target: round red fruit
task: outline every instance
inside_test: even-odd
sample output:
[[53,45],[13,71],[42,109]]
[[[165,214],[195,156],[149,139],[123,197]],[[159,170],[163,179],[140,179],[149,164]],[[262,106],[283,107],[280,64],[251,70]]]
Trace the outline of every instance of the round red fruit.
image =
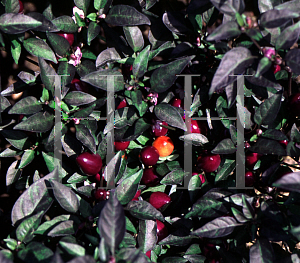
[[130,141],[122,141],[124,142],[120,141],[115,141],[114,144],[116,151],[125,151],[128,147],[130,143]]
[[166,227],[161,221],[157,220],[156,219],[157,225],[157,236],[158,238],[157,243],[160,242],[160,241],[168,236],[168,231]]
[[172,106],[180,108],[182,108],[182,100],[178,98],[175,98],[172,103]]
[[167,125],[165,126],[169,125],[164,121],[163,122],[159,120],[157,120],[156,119],[155,124],[152,125],[152,131],[153,135],[157,137],[167,135],[165,134],[169,131],[168,130],[167,128],[160,126],[163,125]]
[[245,185],[246,187],[250,187],[254,185],[255,179],[253,173],[251,171],[247,171],[245,174]]
[[163,207],[171,202],[171,197],[165,193],[161,192],[153,192],[150,196],[149,202],[151,205],[157,209],[159,209]]
[[66,33],[62,32],[56,34],[63,37],[69,42],[70,46],[72,46],[74,42],[74,34],[70,33]]
[[99,201],[101,201],[106,200],[107,196],[107,191],[103,189],[97,189],[94,194],[95,199]]
[[158,184],[159,183],[159,179],[157,175],[154,172],[154,168],[152,167],[150,168],[148,168],[144,169],[143,176],[141,180],[142,184],[146,185],[147,186],[154,186]]
[[248,166],[248,168],[252,168],[254,167],[256,163],[259,159],[261,155],[257,153],[253,152],[246,154],[246,166]]
[[22,1],[19,0],[19,8],[20,6],[19,11],[18,13],[22,13],[24,9],[24,5],[23,5]]
[[99,154],[94,154],[86,152],[84,152],[77,157],[76,160],[83,173],[84,173],[90,176],[95,175],[101,170],[102,166],[102,160]]
[[282,140],[278,142],[284,147],[285,149],[288,144],[288,141],[286,140]]
[[191,120],[191,132],[194,133],[202,134],[206,136],[207,134],[207,127],[206,123],[202,121],[203,122],[195,120]]
[[221,158],[219,154],[215,154],[207,153],[199,156],[197,160],[197,168],[202,170],[206,173],[213,172],[217,170],[220,165],[221,161]]
[[157,149],[155,147],[151,146],[147,146],[143,148],[140,153],[140,158],[143,164],[147,166],[152,166],[156,164],[159,158],[159,153]]

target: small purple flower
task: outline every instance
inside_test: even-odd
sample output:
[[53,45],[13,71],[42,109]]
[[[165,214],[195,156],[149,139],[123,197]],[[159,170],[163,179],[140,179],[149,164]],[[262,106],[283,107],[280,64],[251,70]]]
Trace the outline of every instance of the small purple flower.
[[144,87],[147,91],[148,93],[150,91],[150,87]]
[[133,88],[133,86],[129,86],[125,88],[128,90],[132,90]]
[[264,56],[270,59],[271,59],[274,54],[275,56],[275,49],[271,47],[268,47],[263,49]]
[[75,53],[70,55],[70,59],[68,63],[74,65],[72,66],[76,66],[81,63],[82,53],[80,48],[78,47],[77,47],[75,52],[73,52]]
[[154,105],[158,105],[157,104],[158,93],[154,92],[150,92],[147,97],[148,101],[149,99],[151,103],[154,103]]

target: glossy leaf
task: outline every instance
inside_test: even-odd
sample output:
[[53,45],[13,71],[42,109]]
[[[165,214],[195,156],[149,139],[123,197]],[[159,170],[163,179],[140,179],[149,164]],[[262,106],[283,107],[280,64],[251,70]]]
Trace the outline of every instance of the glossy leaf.
[[144,48],[136,58],[134,61],[132,69],[133,76],[138,79],[139,78],[140,78],[145,74],[147,70],[149,53],[150,49],[150,45],[149,45],[145,48]]
[[141,31],[138,26],[123,26],[123,29],[126,39],[130,46],[133,50],[135,52],[141,51],[144,46],[144,42],[143,35]]
[[136,193],[138,189],[138,186],[143,175],[143,171],[141,168],[138,172],[132,175],[128,178],[124,180],[120,183],[116,189],[115,193],[116,193],[118,199],[122,205],[124,205],[128,203],[132,200]]
[[24,40],[23,44],[25,49],[32,55],[38,57],[57,63],[57,61],[54,53],[47,43],[46,44],[43,40],[35,38],[29,38],[25,40]]
[[28,96],[19,101],[12,107],[8,113],[11,114],[33,114],[39,112],[41,109],[42,111],[42,106],[40,102],[34,97],[32,96]]
[[54,117],[53,115],[47,112],[39,112],[35,114],[34,114],[24,121],[23,121],[15,126],[14,127],[13,129],[20,130],[30,131],[35,132],[45,132],[51,129],[53,125]]
[[145,201],[141,200],[137,201],[133,201],[129,202],[126,208],[130,213],[132,215],[139,219],[146,220],[153,220],[157,219],[161,221],[165,221],[163,216],[161,212],[156,209],[149,203]]
[[272,124],[275,119],[276,118],[280,108],[282,95],[282,92],[278,92],[280,93],[275,94],[269,98],[264,101],[258,108],[255,113],[254,117],[254,121],[259,125],[265,125]]
[[240,224],[236,222],[237,221],[233,218],[228,216],[226,217],[220,217],[215,219],[211,221],[200,228],[192,232],[191,234],[196,235],[200,237],[215,238],[223,237],[228,235],[232,233],[236,226],[239,226]]
[[157,236],[156,231],[157,233],[157,228],[156,221],[154,220],[140,220],[139,222],[139,226],[138,241],[139,247],[145,254],[148,250],[152,250],[156,244],[157,240]]
[[25,32],[28,30],[31,30],[38,27],[42,25],[43,24],[39,21],[26,15],[21,14],[9,13],[5,13],[0,16],[0,28],[4,33],[11,34],[17,34]]
[[229,22],[222,24],[218,27],[208,36],[206,40],[209,41],[225,40],[226,39],[235,37],[240,35],[241,34],[241,30],[239,28],[238,24],[234,21],[229,21]]
[[84,76],[81,80],[103,90],[107,90],[107,79],[109,75],[114,75],[113,79],[114,81],[114,92],[124,90],[124,86],[123,75],[119,72],[114,70],[106,69],[107,70],[95,71],[90,73]]
[[151,23],[147,16],[137,11],[134,7],[126,5],[114,5],[110,10],[105,20],[108,23],[117,26],[133,26],[147,24],[145,25],[150,25]]
[[70,16],[68,16],[64,15],[56,18],[52,20],[52,22],[57,28],[66,33],[73,33],[77,32],[78,28],[78,27]]
[[104,208],[102,210],[98,222],[98,226],[101,238],[104,238],[106,243],[110,248],[113,254],[114,254],[119,245],[122,241],[124,237],[125,233],[125,219],[124,210],[121,204],[113,193],[110,197]]
[[78,211],[79,207],[79,201],[72,189],[54,180],[49,180],[51,184],[54,195],[56,199],[62,208],[71,213],[75,213]]
[[177,75],[179,75],[187,65],[195,56],[191,56],[189,57],[185,57],[174,61],[162,66],[154,71],[151,76],[150,81],[151,86],[151,90],[159,93],[163,92],[167,90],[173,85],[177,78],[176,74]]
[[53,33],[47,32],[47,37],[53,49],[58,55],[63,56],[64,56],[70,47],[68,40],[61,36]]
[[116,61],[122,58],[120,56],[114,47],[111,48],[108,48],[104,50],[97,56],[96,63],[96,67],[97,69],[103,66],[107,63],[115,62]]
[[181,115],[180,114],[176,108],[166,103],[161,103],[157,105],[156,105],[154,109],[154,112],[157,118],[168,123],[171,126],[187,131],[187,129],[186,125],[182,119]]
[[253,63],[254,59],[251,55],[251,52],[246,48],[242,47],[238,47],[232,49],[224,55],[218,68],[213,78],[209,92],[210,96],[216,91],[230,84],[236,80],[236,76],[229,76],[235,74],[244,74],[245,70]]
[[14,204],[11,215],[12,224],[14,225],[25,217],[30,215],[35,212],[43,210],[46,211],[49,209],[53,201],[48,190],[49,184],[46,184],[46,180],[53,178],[58,178],[58,171],[54,169],[54,171],[45,176],[34,183],[25,191],[23,193]]

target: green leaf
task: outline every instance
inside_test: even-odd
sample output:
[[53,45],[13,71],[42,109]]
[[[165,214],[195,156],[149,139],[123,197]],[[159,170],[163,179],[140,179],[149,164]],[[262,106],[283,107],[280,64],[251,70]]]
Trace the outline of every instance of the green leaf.
[[54,169],[54,171],[45,176],[34,183],[26,190],[22,194],[15,203],[12,209],[11,218],[13,226],[14,225],[25,217],[26,217],[37,211],[47,211],[50,207],[53,201],[53,200],[48,190],[49,184],[46,184],[46,180],[53,178],[58,178],[58,171]]
[[25,150],[24,154],[22,156],[21,162],[18,168],[20,169],[25,167],[30,163],[32,162],[34,158],[35,152],[34,150]]
[[227,40],[225,39],[232,38],[239,36],[241,33],[241,29],[240,31],[239,26],[236,21],[229,21],[227,22],[222,24],[215,29],[206,39],[208,41]]
[[157,105],[156,105],[154,109],[154,112],[157,118],[168,123],[171,126],[187,131],[187,129],[186,125],[177,109],[177,108],[172,106],[167,103],[161,103]]
[[259,237],[258,239],[257,237],[256,243],[252,246],[250,248],[249,256],[250,262],[265,263],[269,263],[274,262],[275,258],[274,257],[274,251],[272,246],[268,239],[263,237]]
[[114,92],[118,92],[119,91],[124,90],[124,83],[123,76],[120,72],[113,70],[109,69],[105,69],[105,70],[91,72],[80,79],[80,80],[88,83],[94,86],[103,90],[107,90],[107,79],[109,75],[117,75],[113,77],[114,88]]
[[89,94],[79,91],[71,91],[73,92],[69,92],[64,98],[64,101],[68,104],[70,105],[79,106],[91,103],[92,102],[96,101],[96,97],[93,96]]
[[132,71],[133,75],[136,79],[140,78],[146,73],[147,69],[149,53],[150,49],[150,45],[149,45],[144,49],[143,49],[134,61]]
[[1,95],[0,96],[0,112],[2,112],[10,106],[11,106],[11,105],[8,99],[6,98]]
[[262,27],[269,28],[274,28],[279,27],[288,22],[292,19],[297,17],[300,15],[296,12],[295,12],[292,10],[285,9],[281,10],[272,9],[263,13],[260,18],[260,24]]
[[18,252],[18,258],[25,262],[37,263],[42,262],[50,262],[51,259],[54,253],[53,253],[51,249],[47,247],[40,242],[32,241],[23,249],[19,251]]
[[126,221],[126,230],[135,233],[133,234],[137,234],[137,231],[133,224],[128,218],[129,217],[125,217]]
[[186,142],[191,143],[196,146],[200,146],[209,142],[207,138],[207,137],[202,134],[195,133],[191,133],[189,134],[180,136],[179,139]]
[[236,166],[236,161],[234,160],[226,159],[225,162],[220,168],[217,173],[215,178],[215,182],[217,182],[221,181],[226,180],[231,173],[232,173]]
[[262,57],[264,58],[260,59],[257,69],[255,76],[257,78],[262,75],[270,69],[272,65],[272,61],[267,57]]
[[235,227],[240,225],[234,218],[227,216],[223,217],[220,217],[213,220],[205,224],[205,225],[191,233],[193,235],[197,235],[198,237],[215,238],[223,237],[228,235],[232,233],[235,228]]
[[146,220],[153,220],[157,219],[161,221],[165,221],[163,216],[161,212],[156,209],[149,203],[145,201],[141,200],[137,201],[130,201],[126,207],[130,214],[139,219]]
[[80,124],[76,125],[76,137],[81,143],[87,147],[95,154],[96,152],[96,147],[95,140],[92,134],[90,129],[89,129],[85,126],[83,124]]
[[64,56],[69,49],[70,48],[70,44],[69,44],[68,40],[61,36],[57,34],[53,33],[47,32],[47,37],[52,47],[55,52],[56,53],[60,56]]
[[105,239],[105,243],[109,246],[113,254],[114,254],[119,245],[122,241],[124,237],[125,233],[125,226],[126,222],[123,208],[121,204],[118,200],[115,194],[113,194],[106,203],[104,207],[101,212],[98,222],[98,226],[101,237]]
[[9,13],[5,13],[0,16],[0,30],[8,34],[16,34],[23,33],[29,30],[31,30],[42,25],[42,23],[26,15],[20,14]]
[[14,60],[17,65],[21,54],[21,48],[22,46],[19,40],[19,39],[15,38],[17,39],[12,39],[11,44],[11,52]]
[[[58,242],[60,243],[59,244],[63,250],[67,252],[67,254],[68,254],[73,257],[83,257],[86,253],[86,252],[85,248],[80,245],[75,243],[70,243],[62,240]],[[89,260],[84,262],[93,262]]]
[[18,162],[17,160],[11,164],[7,170],[6,175],[6,186],[9,186],[14,183],[18,180],[22,173],[22,170],[18,169],[20,168],[15,168]]
[[119,26],[133,26],[146,24],[147,25],[151,25],[149,18],[145,15],[137,11],[134,7],[126,5],[115,5],[110,9],[108,14],[105,20],[108,23],[112,25]]
[[36,12],[29,12],[31,13],[27,13],[27,15],[33,18],[42,23],[42,25],[36,28],[35,27],[35,31],[48,32],[55,32],[59,31],[55,25],[50,21],[52,19],[45,18],[47,17],[43,14]]
[[[70,215],[61,215],[56,217],[55,217],[51,220],[47,221],[40,225],[34,233],[34,234],[39,235],[46,235],[53,236],[49,233],[57,232],[57,229],[59,229],[63,226],[65,226],[66,228],[65,234],[69,230],[70,233],[70,228],[69,228],[63,223],[66,222],[70,221],[74,222],[72,220],[68,220],[70,219],[74,216]],[[73,232],[74,234],[74,229]]]
[[284,49],[288,49],[299,39],[300,33],[300,22],[298,22],[295,24],[285,28],[277,38],[275,44],[276,50]]
[[122,58],[120,56],[119,54],[113,46],[112,48],[108,48],[102,51],[98,56],[96,60],[96,67],[97,69],[103,66],[107,63],[115,62],[116,61]]
[[[133,104],[137,109],[139,112],[140,117],[142,117],[146,112],[148,108],[148,104],[143,100],[143,96],[141,91],[139,90],[135,90],[137,91],[126,91],[125,95],[129,94],[130,100],[131,98]],[[127,118],[126,119],[127,121]]]
[[58,202],[62,208],[71,213],[75,213],[78,211],[79,207],[79,201],[76,195],[72,190],[72,189],[54,180],[49,180],[51,184],[53,191],[55,197]]
[[127,41],[134,52],[138,52],[141,51],[144,46],[144,41],[142,33],[138,26],[127,26],[129,27],[123,26],[123,30]]
[[92,40],[96,38],[100,32],[101,31],[101,27],[96,23],[92,21],[92,22],[89,23],[87,35],[87,41],[88,45],[90,45]]
[[90,4],[90,0],[74,0],[75,5],[80,9],[82,9],[85,15],[86,13],[87,15],[87,11]]
[[106,14],[110,7],[112,3],[112,0],[94,0],[94,7],[98,12],[99,10],[99,15]]
[[218,68],[212,80],[211,86],[209,92],[210,98],[212,94],[222,88],[227,86],[232,83],[236,80],[236,76],[229,76],[231,75],[244,74],[245,70],[254,62],[254,58],[248,48],[242,47],[237,47],[232,49],[224,55]]
[[25,114],[25,115],[29,114],[33,114],[38,112],[42,110],[42,106],[40,102],[34,97],[33,96],[29,96],[24,98],[19,101],[10,109],[8,113],[11,114]]
[[56,56],[55,55],[51,48],[49,47],[47,43],[40,39],[36,38],[29,38],[25,40],[24,40],[23,44],[25,49],[32,55],[35,56],[40,57],[53,62],[56,64],[57,62]]
[[138,186],[143,175],[143,171],[141,168],[138,172],[132,175],[128,178],[124,180],[120,183],[116,189],[116,194],[118,199],[122,205],[124,205],[128,203],[132,200],[136,193],[138,189]]
[[28,136],[24,133],[20,131],[8,130],[3,129],[0,132],[5,138],[8,142],[16,148],[20,150],[24,150],[29,148],[30,146],[30,142]]
[[40,212],[30,217],[23,220],[16,230],[16,236],[19,241],[24,242],[26,243],[31,241],[34,237],[34,233],[35,231],[38,227],[40,223],[42,218],[41,217],[44,213],[44,211],[40,211]]
[[23,152],[23,151],[11,149],[12,148],[6,148],[5,150],[0,153],[0,157],[13,157],[21,155]]
[[260,105],[257,109],[254,116],[254,121],[259,125],[269,125],[273,123],[273,122],[276,118],[280,108],[281,104],[282,92],[278,92],[267,99],[262,103]]
[[73,33],[77,32],[78,28],[78,27],[70,16],[61,16],[52,20],[52,22],[57,28],[66,33]]
[[299,143],[300,141],[300,133],[295,123],[294,123],[291,130],[291,140],[296,142]]
[[45,132],[51,129],[53,125],[54,116],[51,114],[47,112],[39,112],[35,114],[34,114],[24,121],[23,121],[15,126],[14,127],[13,129],[16,130],[22,130],[36,132]]
[[211,152],[214,154],[231,154],[237,151],[236,147],[230,138],[225,138],[227,139],[224,139],[220,142],[218,144]]
[[168,185],[182,184],[182,183],[184,179],[187,175],[189,173],[185,173],[183,169],[175,169],[173,170],[163,177],[163,178],[160,182],[161,184]]
[[137,241],[138,239],[139,250],[140,248],[142,252],[145,253],[149,250],[152,250],[156,244],[157,240],[157,226],[156,221],[152,220],[139,220],[139,231]]
[[163,66],[162,66],[154,71],[151,76],[150,81],[151,86],[151,90],[156,92],[159,93],[167,91],[174,83],[176,81],[177,77],[195,56],[188,56],[190,57],[186,57],[179,59],[178,59]]
[[43,59],[39,57],[38,59],[39,63],[40,70],[41,72],[40,76],[42,81],[45,86],[46,89],[50,91],[54,96],[54,92],[55,78],[57,74],[53,68]]
[[5,3],[5,12],[8,13],[18,13],[20,9],[20,4],[18,0],[6,0]]

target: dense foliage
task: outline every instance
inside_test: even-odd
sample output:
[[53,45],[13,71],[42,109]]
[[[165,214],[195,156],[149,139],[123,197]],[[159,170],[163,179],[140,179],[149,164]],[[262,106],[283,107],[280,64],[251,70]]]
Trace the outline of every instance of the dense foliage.
[[[0,102],[0,139],[10,145],[0,153],[2,165],[9,162],[5,178],[7,192],[18,196],[10,211],[0,210],[1,228],[11,231],[0,242],[0,262],[50,263],[109,262],[206,262],[300,262],[299,244],[300,238],[300,145],[299,119],[300,111],[300,50],[298,46],[300,39],[300,1],[264,0],[253,1],[229,0],[158,1],[154,0],[125,1],[99,0],[74,0],[73,10],[57,10],[49,3],[34,12],[26,11],[26,4],[18,0],[0,0],[0,49],[12,58],[16,64],[27,59],[38,66],[38,70],[20,70],[14,83],[1,89]],[[244,96],[238,95],[237,75],[244,75]],[[241,156],[245,164],[245,174],[238,174],[236,164]],[[188,78],[179,75],[192,75],[191,98],[186,91]],[[188,158],[192,163],[192,174],[184,170]],[[242,179],[243,187],[235,188],[238,178]],[[13,102],[12,95],[20,93],[21,97]],[[188,185],[183,182],[190,175]],[[243,133],[237,128],[243,125]],[[1,74],[2,82],[7,76]],[[61,164],[57,152],[62,156]]]

